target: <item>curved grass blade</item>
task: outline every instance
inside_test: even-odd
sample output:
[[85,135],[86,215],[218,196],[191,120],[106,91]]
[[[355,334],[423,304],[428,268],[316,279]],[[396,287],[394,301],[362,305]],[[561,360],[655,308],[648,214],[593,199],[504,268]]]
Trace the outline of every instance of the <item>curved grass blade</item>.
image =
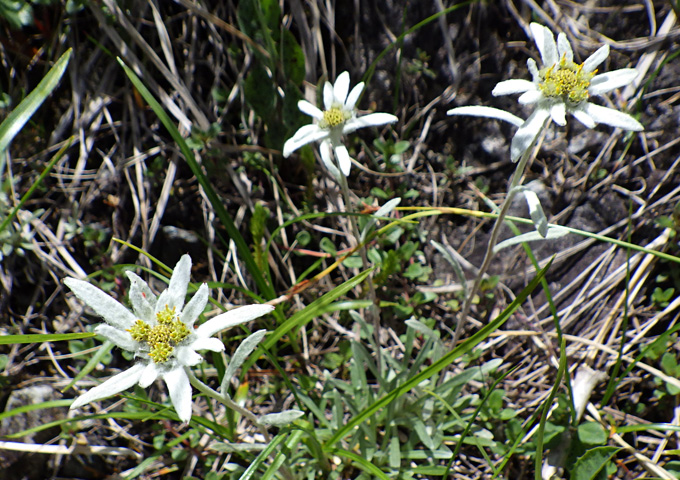
[[113,343],[107,340],[99,347],[96,353],[69,383],[68,385],[64,387],[61,391],[62,393],[72,388],[74,384],[87,375],[99,364],[104,357],[106,355],[110,352],[113,347]]
[[[71,136],[48,163],[38,177],[32,184],[17,204],[7,216],[0,225],[0,232],[4,231],[8,224],[13,220],[17,213],[32,196],[36,189],[38,189],[42,184],[44,179],[49,173],[56,163],[62,158],[66,151],[71,146],[73,139]],[[1,149],[0,151],[0,155],[4,155]],[[0,172],[3,170],[0,167]]]
[[442,478],[444,480],[448,479],[452,468],[465,439],[469,434],[479,414],[499,384],[519,367],[519,365],[515,365],[495,380],[488,390],[485,396],[474,411],[460,437],[453,451],[451,460],[447,466]]
[[293,478],[292,474],[287,471],[287,467],[283,465],[290,452],[294,451],[301,442],[301,437],[303,436],[304,432],[300,430],[293,430],[288,436],[282,449],[277,453],[272,462],[263,475],[262,475],[261,480],[270,480],[276,478],[281,478],[281,476],[277,476],[280,470],[284,470],[283,478]]
[[161,448],[145,458],[142,462],[129,472],[126,472],[125,479],[128,480],[134,479],[143,474],[147,471],[149,467],[161,457],[172,449],[186,440],[195,432],[191,429],[163,444],[162,448]]
[[493,332],[502,326],[538,285],[550,267],[552,259],[521,292],[509,306],[497,317],[466,340],[424,370],[376,401],[371,405],[355,416],[341,428],[326,442],[325,449],[330,449],[336,443],[342,439],[363,422],[382,408],[388,405],[449,365],[456,359],[469,352]]
[[535,480],[542,480],[542,467],[544,447],[544,434],[549,412],[554,400],[557,395],[567,368],[566,340],[563,337],[560,347],[560,354],[559,365],[553,388],[552,388],[548,397],[545,401],[542,411],[538,430],[536,436],[536,449],[534,461],[535,465]]
[[[571,227],[549,224],[548,227],[553,228],[558,227],[569,233],[573,233],[577,235],[612,244],[620,247],[645,253],[676,263],[680,263],[680,257],[669,254],[659,250],[655,250],[642,246],[603,235],[582,230]],[[426,216],[432,216],[444,214],[450,214],[481,218],[486,218],[495,219],[498,215],[495,213],[485,212],[454,207],[397,207],[397,211],[415,211],[416,213],[411,214],[400,219],[400,221],[407,221]],[[522,224],[533,225],[533,221],[529,219],[507,215],[504,220]],[[380,229],[381,231],[394,227],[394,222]]]
[[269,455],[273,453],[277,446],[281,443],[286,439],[287,435],[280,435],[282,434],[276,436],[248,467],[245,472],[241,475],[240,480],[248,480],[253,477],[259,467],[264,464],[264,462]]
[[59,83],[69,62],[72,50],[68,49],[57,61],[33,91],[25,97],[0,125],[0,152],[6,150],[13,139]]
[[276,328],[276,329],[271,335],[267,336],[258,348],[243,365],[242,370],[245,371],[249,370],[252,366],[263,353],[270,350],[281,338],[293,329],[303,325],[327,311],[327,306],[339,297],[344,295],[349,291],[366,279],[366,277],[375,269],[371,268],[363,272],[335,288],[296,313]]
[[273,287],[268,283],[254,259],[247,244],[238,229],[197,162],[191,150],[177,128],[158,101],[154,97],[135,73],[124,63],[122,59],[118,58],[119,63],[132,83],[152,109],[158,118],[163,124],[179,147],[187,163],[203,189],[222,224],[225,228],[229,236],[235,243],[239,255],[246,265],[247,269],[251,274],[260,292],[269,300],[273,299],[275,295]]
[[[54,408],[61,407],[68,407],[72,403],[72,399],[63,399],[61,400],[53,400],[36,404],[29,404],[18,407],[11,410],[0,413],[0,421],[13,416],[23,414],[32,411],[42,409]],[[11,439],[11,435],[7,434],[6,437]]]
[[[172,407],[130,395],[121,395],[122,398],[143,403],[152,407],[153,410],[133,412],[110,411],[105,413],[86,415],[79,415],[68,418],[64,417],[53,421],[44,423],[21,431],[6,435],[5,438],[12,439],[20,438],[63,425],[84,420],[107,419],[115,419],[136,420],[144,422],[165,419],[179,422],[179,418]],[[31,411],[59,407],[69,407],[74,400],[69,398],[44,402],[37,404],[26,405],[0,414],[0,421],[9,417]],[[224,440],[233,441],[225,427],[206,418],[198,416],[192,416],[191,423],[209,429]]]
[[356,463],[359,468],[373,476],[373,478],[384,480],[389,480],[390,478],[383,471],[360,455],[356,453],[346,450],[333,448],[328,453],[348,458],[349,459]]

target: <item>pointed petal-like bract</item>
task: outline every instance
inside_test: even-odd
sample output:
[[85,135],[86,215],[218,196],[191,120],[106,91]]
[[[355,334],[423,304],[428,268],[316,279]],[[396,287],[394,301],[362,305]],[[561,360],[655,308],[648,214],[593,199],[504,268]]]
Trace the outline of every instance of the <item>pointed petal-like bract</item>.
[[534,59],[530,58],[527,61],[527,66],[529,71],[532,76],[532,83],[538,83],[540,80],[539,71],[536,63]]
[[358,117],[353,118],[347,121],[343,129],[343,134],[348,134],[353,132],[358,129],[373,126],[380,126],[398,121],[397,117],[391,114],[383,113],[373,113]]
[[270,305],[262,304],[264,305],[252,305],[239,307],[217,316],[196,328],[195,334],[204,338],[210,337],[218,332],[260,317],[269,313],[275,308]]
[[335,102],[339,105],[344,105],[349,91],[350,77],[349,73],[347,71],[343,71],[337,78],[333,88],[334,98]]
[[591,95],[600,95],[629,84],[633,82],[638,75],[638,71],[635,69],[621,69],[597,75],[593,78],[589,87],[588,90]]
[[223,343],[220,339],[211,337],[207,338],[200,337],[196,337],[189,346],[192,350],[207,350],[215,352],[223,351],[225,347]]
[[597,123],[602,123],[610,126],[633,131],[641,131],[645,129],[640,123],[631,116],[617,110],[590,103],[585,104],[585,110],[590,117]]
[[167,307],[171,309],[175,308],[179,311],[183,307],[190,278],[191,268],[191,259],[188,254],[184,254],[176,265],[171,276],[168,288],[161,293],[158,298],[156,308],[156,314]]
[[160,370],[156,364],[150,361],[145,367],[139,380],[139,384],[141,388],[146,388],[152,384],[158,377],[160,373]]
[[323,112],[317,107],[309,102],[305,100],[298,101],[298,106],[299,110],[308,115],[318,120],[323,120]]
[[199,364],[203,361],[203,357],[199,354],[193,349],[189,347],[185,346],[179,346],[175,348],[175,357],[178,363],[185,366],[194,366]]
[[553,121],[557,124],[561,126],[566,126],[566,105],[562,102],[554,102],[550,107],[550,115]]
[[332,149],[330,139],[326,139],[319,144],[319,150],[321,157],[322,161],[331,174],[335,178],[340,178],[341,173],[333,160],[331,149]]
[[357,102],[362,92],[364,87],[364,83],[360,82],[351,90],[346,100],[345,105],[346,110],[354,110]]
[[109,397],[126,390],[130,388],[136,384],[141,376],[146,365],[139,363],[124,371],[110,378],[101,384],[89,390],[74,400],[69,409],[75,409],[89,403]]
[[325,82],[323,92],[323,97],[325,110],[329,110],[333,107],[334,97],[334,89],[330,82]]
[[64,282],[80,300],[84,302],[106,321],[111,326],[124,330],[131,327],[137,318],[126,308],[118,302],[98,288],[86,282],[72,278],[66,278]]
[[131,283],[128,296],[134,313],[141,319],[150,320],[155,314],[156,297],[151,290],[146,282],[134,273],[130,271],[125,271],[126,274]]
[[462,107],[458,107],[451,109],[447,112],[448,115],[473,116],[491,118],[505,121],[519,127],[524,124],[524,120],[506,111],[492,107],[476,106],[464,106]]
[[561,59],[564,57],[567,61],[572,62],[573,60],[573,52],[570,44],[565,34],[561,32],[558,36],[557,45],[558,54],[558,58]]
[[530,26],[536,45],[540,53],[543,65],[549,66],[554,64],[559,60],[558,56],[557,47],[552,33],[548,28],[536,23],[531,23]]
[[511,160],[514,162],[518,161],[520,157],[533,143],[536,137],[543,127],[550,114],[548,110],[546,109],[537,108],[517,131],[512,140],[511,145]]
[[347,149],[344,145],[340,144],[336,146],[335,145],[334,149],[340,170],[345,177],[349,176],[351,168],[351,158]]
[[186,305],[182,311],[179,319],[191,329],[195,321],[198,317],[203,312],[208,301],[209,293],[207,284],[202,284],[197,291]]
[[293,152],[306,144],[328,138],[329,132],[321,128],[315,124],[309,124],[311,125],[306,125],[300,128],[293,137],[287,140],[284,145],[283,152],[283,157],[288,157]]
[[124,350],[131,352],[136,352],[139,348],[139,342],[133,340],[131,334],[125,330],[122,330],[106,324],[99,324],[94,330],[94,332],[110,341],[115,345]]
[[583,71],[587,73],[591,73],[608,57],[609,53],[609,46],[605,44],[596,51],[585,60],[583,64]]
[[492,95],[497,96],[502,96],[512,94],[522,93],[534,90],[536,90],[536,87],[534,83],[530,81],[521,79],[513,79],[504,81],[498,83],[492,91]]
[[531,90],[524,93],[518,98],[518,102],[523,105],[532,105],[537,103],[544,98],[542,92],[539,90]]
[[192,391],[188,376],[184,370],[177,368],[169,371],[163,374],[163,379],[167,386],[171,401],[180,420],[184,423],[188,423],[191,419],[192,403]]
[[570,112],[578,121],[582,123],[585,127],[590,129],[595,128],[596,122],[592,118],[587,112],[584,105],[580,105],[570,110]]

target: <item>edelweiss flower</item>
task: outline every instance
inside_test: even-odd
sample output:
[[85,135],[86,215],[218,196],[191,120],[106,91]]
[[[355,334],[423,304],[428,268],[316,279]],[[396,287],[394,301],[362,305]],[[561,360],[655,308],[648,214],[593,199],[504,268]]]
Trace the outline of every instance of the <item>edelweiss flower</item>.
[[184,306],[185,298],[190,277],[191,259],[185,254],[177,264],[172,274],[168,288],[157,297],[151,291],[148,285],[138,276],[130,271],[126,273],[131,282],[129,296],[132,312],[98,288],[86,282],[69,277],[63,281],[78,298],[89,306],[107,322],[96,327],[94,331],[119,347],[135,354],[140,360],[127,370],[110,378],[77,398],[71,405],[71,409],[117,394],[137,384],[146,389],[160,376],[166,383],[172,403],[181,421],[186,423],[191,419],[192,389],[185,369],[200,363],[203,359],[197,350],[223,351],[225,346],[218,338],[210,338],[220,331],[267,314],[274,308],[269,305],[254,305],[237,308],[216,317],[195,328],[194,323],[206,306],[208,299],[208,287],[203,283],[191,300]]
[[292,152],[309,143],[321,140],[320,151],[323,162],[332,172],[337,169],[331,158],[331,146],[335,152],[340,169],[343,175],[348,176],[351,168],[351,160],[347,149],[341,142],[342,135],[350,133],[360,128],[371,126],[377,126],[395,122],[399,119],[395,115],[384,113],[374,113],[363,116],[357,118],[355,105],[364,87],[363,81],[349,91],[350,78],[348,72],[343,72],[337,78],[335,84],[325,83],[323,93],[325,110],[323,111],[305,100],[298,101],[298,107],[301,111],[314,119],[315,123],[301,127],[294,136],[285,142],[283,149],[283,157],[288,157]]
[[[541,56],[542,66],[540,70],[533,58],[527,61],[532,80],[514,79],[499,82],[491,93],[496,96],[520,93],[519,103],[527,105],[536,105],[536,109],[520,126],[512,141],[511,150],[511,160],[516,161],[526,149],[530,147],[548,118],[561,126],[565,126],[567,111],[588,128],[594,128],[597,122],[628,130],[639,131],[643,130],[643,126],[631,116],[611,108],[601,106],[588,102],[589,96],[601,95],[632,82],[639,73],[633,68],[621,69],[597,75],[597,67],[609,56],[609,45],[602,46],[581,64],[576,64],[573,60],[573,51],[564,33],[559,34],[556,43],[552,33],[548,28],[533,22],[530,27]],[[516,124],[507,113],[500,110],[481,107],[464,107],[447,112],[451,115],[476,115],[496,118]],[[485,108],[476,113],[476,108]]]

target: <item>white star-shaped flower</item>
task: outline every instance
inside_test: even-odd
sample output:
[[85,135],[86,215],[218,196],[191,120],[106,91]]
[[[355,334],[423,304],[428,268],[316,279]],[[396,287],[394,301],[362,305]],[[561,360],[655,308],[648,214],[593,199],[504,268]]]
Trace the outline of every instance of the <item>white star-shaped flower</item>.
[[184,304],[190,278],[191,258],[185,254],[177,264],[172,274],[168,288],[157,297],[140,277],[130,271],[126,273],[131,282],[129,296],[132,312],[98,288],[84,281],[68,278],[63,281],[78,297],[104,319],[106,323],[98,325],[94,331],[120,348],[133,353],[139,359],[132,367],[110,378],[75,399],[70,408],[74,409],[95,401],[112,396],[138,384],[144,389],[160,377],[166,383],[172,403],[181,421],[186,423],[190,420],[192,407],[192,391],[186,369],[203,361],[197,350],[223,351],[225,347],[221,340],[211,337],[223,330],[257,318],[274,310],[271,305],[254,305],[237,308],[216,317],[195,328],[194,323],[204,309],[208,301],[208,287],[203,283],[189,302]]
[[[573,51],[564,33],[559,33],[556,44],[553,34],[548,28],[533,22],[530,27],[541,56],[542,66],[540,70],[533,59],[528,60],[528,68],[532,76],[532,81],[521,79],[512,79],[498,83],[491,94],[497,96],[520,93],[519,103],[526,105],[535,105],[535,109],[527,119],[520,124],[511,144],[511,160],[516,161],[531,145],[548,118],[561,126],[565,126],[567,111],[588,128],[594,128],[598,122],[627,130],[638,131],[643,130],[643,126],[631,116],[614,109],[602,106],[589,102],[589,97],[601,95],[631,83],[638,75],[637,70],[632,68],[621,69],[597,75],[597,67],[609,56],[609,45],[602,46],[581,64],[576,64],[573,59]],[[503,111],[484,107],[460,107],[449,111],[449,115],[476,115],[500,119],[517,125],[515,117]]]
[[288,157],[292,152],[309,143],[316,141],[321,141],[320,148],[321,157],[325,165],[333,172],[337,169],[331,157],[331,146],[334,151],[338,164],[343,175],[348,176],[351,168],[351,160],[348,150],[342,143],[342,135],[351,133],[360,128],[383,125],[396,122],[398,118],[393,115],[385,113],[373,113],[358,117],[355,105],[365,85],[362,81],[349,92],[350,78],[349,73],[345,71],[338,76],[334,85],[329,82],[325,83],[323,93],[325,110],[323,111],[308,101],[302,100],[298,102],[298,107],[301,111],[314,118],[314,124],[302,126],[290,139],[285,142],[283,149],[283,157]]

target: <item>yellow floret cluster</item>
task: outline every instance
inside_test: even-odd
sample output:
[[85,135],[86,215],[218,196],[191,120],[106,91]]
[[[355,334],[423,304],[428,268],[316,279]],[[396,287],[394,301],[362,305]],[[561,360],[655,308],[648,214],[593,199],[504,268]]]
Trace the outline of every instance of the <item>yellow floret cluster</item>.
[[175,346],[184,340],[190,333],[188,327],[176,316],[174,306],[171,310],[166,304],[165,308],[156,314],[157,323],[153,327],[139,318],[131,328],[127,330],[135,341],[142,342],[149,345],[149,355],[155,363],[162,363],[167,362],[174,350]]
[[323,112],[323,120],[321,121],[319,126],[322,128],[332,128],[342,124],[346,121],[345,115],[340,108],[335,107],[330,109]]
[[583,72],[583,64],[577,64],[563,57],[560,62],[539,72],[540,81],[539,88],[545,97],[560,97],[566,102],[570,104],[575,105],[587,100],[589,95],[588,90],[591,80],[597,71]]

